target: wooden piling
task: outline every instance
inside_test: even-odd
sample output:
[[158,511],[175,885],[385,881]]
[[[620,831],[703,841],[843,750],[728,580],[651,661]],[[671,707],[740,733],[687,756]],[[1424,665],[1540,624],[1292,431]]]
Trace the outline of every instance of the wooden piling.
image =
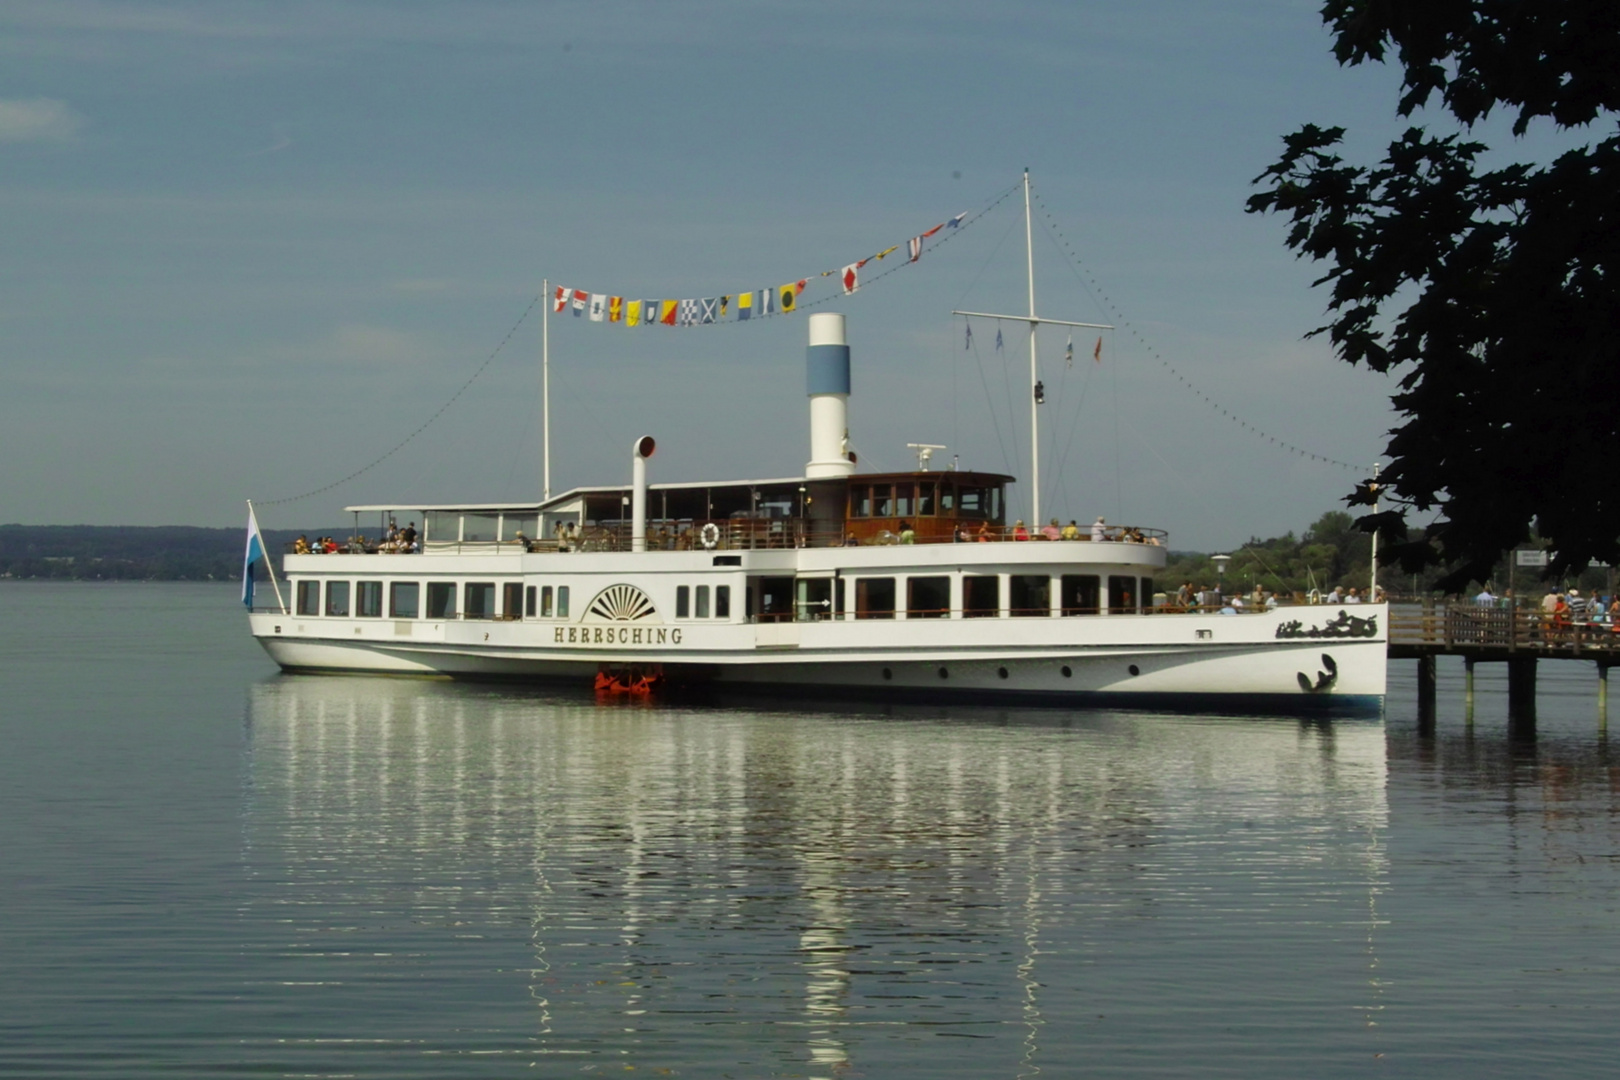
[[1607,689],[1609,664],[1601,660],[1597,662],[1598,680],[1598,728],[1600,733],[1606,734],[1608,723]]
[[1476,659],[1469,655],[1465,660],[1465,684],[1464,707],[1465,721],[1467,725],[1472,726],[1474,722],[1475,710],[1475,671]]
[[1418,719],[1420,726],[1432,729],[1436,718],[1437,657],[1431,654],[1417,658]]
[[1536,701],[1537,657],[1518,655],[1508,660],[1508,708],[1510,727],[1519,733],[1533,735],[1536,722]]

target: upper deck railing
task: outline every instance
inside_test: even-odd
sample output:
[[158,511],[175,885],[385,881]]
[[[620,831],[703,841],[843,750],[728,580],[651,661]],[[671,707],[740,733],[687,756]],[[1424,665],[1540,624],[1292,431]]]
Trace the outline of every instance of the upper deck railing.
[[[882,529],[864,539],[853,536],[845,527],[796,518],[699,520],[657,523],[648,526],[646,537],[648,551],[716,550],[723,551],[961,543],[1094,542],[1090,527],[1081,530],[1078,536],[1052,538],[1039,530],[961,520],[959,530],[942,534],[916,530]],[[627,522],[602,525],[590,525],[562,536],[498,540],[439,541],[430,537],[426,543],[427,550],[472,553],[631,551],[632,529]],[[1169,534],[1161,529],[1111,526],[1103,530],[1103,542],[1166,547]],[[390,545],[360,536],[341,542],[335,554],[402,554],[398,545]],[[299,553],[294,542],[285,545],[286,554]]]

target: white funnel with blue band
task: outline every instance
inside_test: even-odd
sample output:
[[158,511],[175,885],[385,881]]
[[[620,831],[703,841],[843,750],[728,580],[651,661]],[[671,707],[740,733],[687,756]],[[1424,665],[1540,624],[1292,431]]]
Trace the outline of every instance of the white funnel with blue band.
[[846,342],[844,315],[836,313],[815,313],[809,317],[809,343],[807,351],[807,390],[810,400],[810,428],[811,458],[806,469],[807,479],[841,478],[853,474],[856,465],[849,458],[847,413],[847,403],[851,388],[850,350]]

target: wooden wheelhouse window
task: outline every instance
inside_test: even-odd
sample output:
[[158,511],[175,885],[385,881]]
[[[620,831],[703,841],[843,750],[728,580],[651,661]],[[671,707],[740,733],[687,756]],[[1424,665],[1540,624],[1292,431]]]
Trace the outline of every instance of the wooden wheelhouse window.
[[957,508],[957,502],[955,486],[949,482],[941,482],[939,486],[940,514],[944,516],[954,516]]
[[894,484],[894,507],[893,516],[904,518],[912,516],[914,501],[914,485],[908,482]]
[[863,485],[853,485],[850,490],[850,516],[864,518],[872,516],[872,494],[870,486],[862,484]]
[[935,516],[939,513],[936,491],[937,485],[931,481],[918,483],[915,512],[916,516]]
[[872,517],[886,518],[895,516],[894,512],[891,485],[885,484],[876,484],[872,488],[873,510]]

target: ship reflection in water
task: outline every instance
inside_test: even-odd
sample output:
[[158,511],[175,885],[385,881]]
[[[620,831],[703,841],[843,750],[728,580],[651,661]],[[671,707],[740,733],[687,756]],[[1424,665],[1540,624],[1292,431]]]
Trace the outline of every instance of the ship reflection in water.
[[1379,1051],[1381,899],[1388,879],[1385,734],[1381,723],[1000,710],[777,711],[618,707],[523,690],[373,679],[279,677],[251,688],[244,781],[245,920],[261,928],[260,992],[304,1028],[311,1061],[331,1062],[329,1039],[398,1043],[437,1070],[533,1064],[547,1075],[648,1069],[653,1075],[1014,1076],[1076,1069],[1082,1060],[1175,1064],[1246,1057],[1237,1040],[1265,1039],[1265,1059]]

